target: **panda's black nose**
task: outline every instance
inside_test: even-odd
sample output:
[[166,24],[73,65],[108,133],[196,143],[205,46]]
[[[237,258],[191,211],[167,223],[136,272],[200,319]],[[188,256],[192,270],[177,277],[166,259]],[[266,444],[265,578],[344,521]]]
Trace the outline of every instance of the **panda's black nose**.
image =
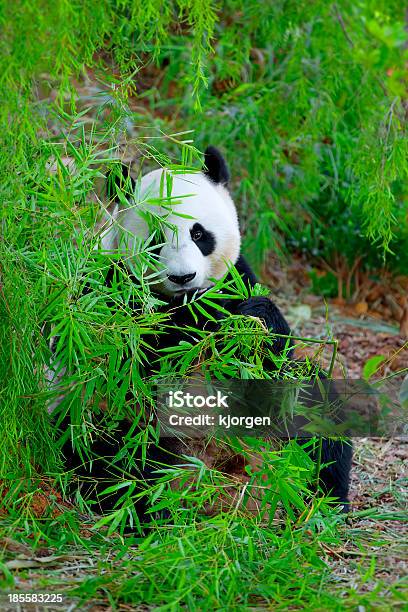
[[195,278],[196,274],[197,273],[192,273],[188,274],[179,276],[175,275],[168,275],[168,279],[172,282],[179,285],[184,285]]

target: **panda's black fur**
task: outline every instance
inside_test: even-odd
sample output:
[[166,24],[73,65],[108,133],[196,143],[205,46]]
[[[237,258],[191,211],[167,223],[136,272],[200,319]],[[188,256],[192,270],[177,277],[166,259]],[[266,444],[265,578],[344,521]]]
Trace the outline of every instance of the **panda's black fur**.
[[[109,458],[115,456],[128,438],[130,425],[127,421],[118,425],[113,435],[100,437],[95,443],[91,451],[97,456],[103,457],[106,461],[96,460],[91,472],[79,467],[83,462],[78,456],[73,454],[71,444],[67,443],[64,449],[68,468],[75,468],[82,476],[90,477],[90,483],[83,486],[82,492],[94,499],[103,490],[121,477],[123,466],[117,464],[115,468],[109,467]],[[320,472],[320,477],[322,489],[337,498],[345,510],[349,508],[348,496],[352,451],[350,444],[334,440],[323,440],[321,464],[331,464]],[[277,356],[284,351],[289,358],[292,351],[286,337],[290,335],[290,329],[287,322],[278,308],[268,297],[252,297],[244,301],[226,300],[221,305],[231,313],[255,317],[264,321],[267,328],[279,336],[274,339],[273,350]],[[182,340],[191,340],[193,336],[187,328],[204,326],[208,329],[216,329],[218,324],[203,317],[199,320],[193,319],[191,312],[185,304],[185,293],[165,298],[161,293],[160,298],[166,302],[163,308],[169,316],[166,326],[167,332],[157,335],[155,349],[161,349],[177,345]],[[181,462],[177,455],[182,452],[171,438],[164,438],[159,445],[150,444],[147,453],[147,461],[136,476],[150,483],[154,478],[154,463],[171,464]],[[216,185],[227,186],[229,179],[229,172],[222,154],[214,146],[206,149],[203,172],[207,178]],[[252,287],[257,283],[257,278],[241,253],[234,265],[247,286]],[[201,251],[204,255],[210,251],[213,238],[193,226],[192,230],[204,241]],[[120,492],[101,502],[100,510],[105,511],[113,507],[121,493]],[[128,171],[124,166],[122,176],[116,174],[114,181],[119,188],[130,178]],[[143,499],[138,502],[136,509],[142,523],[146,517],[146,503]],[[112,180],[108,180],[108,197],[115,199],[116,188]],[[157,357],[153,351],[149,358],[152,371]],[[113,267],[106,278],[106,284],[112,283]],[[219,311],[213,311],[214,319],[219,320],[221,316]],[[137,458],[142,467],[141,448]],[[207,231],[211,234],[211,228],[202,228]]]

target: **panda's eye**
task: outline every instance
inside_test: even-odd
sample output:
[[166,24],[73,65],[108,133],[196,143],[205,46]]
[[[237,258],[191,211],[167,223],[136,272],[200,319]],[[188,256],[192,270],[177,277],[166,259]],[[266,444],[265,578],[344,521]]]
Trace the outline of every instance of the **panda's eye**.
[[191,236],[193,241],[195,242],[199,241],[202,237],[203,236],[203,232],[200,230],[196,230],[192,232]]

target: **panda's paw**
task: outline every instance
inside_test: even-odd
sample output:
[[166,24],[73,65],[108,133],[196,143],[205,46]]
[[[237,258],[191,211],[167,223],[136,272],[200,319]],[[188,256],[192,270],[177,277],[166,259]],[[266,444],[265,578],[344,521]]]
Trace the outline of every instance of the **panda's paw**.
[[269,298],[262,296],[254,296],[246,300],[239,303],[236,310],[237,314],[261,318],[270,330],[278,334],[289,335],[290,333],[290,329],[284,317],[278,308]]
[[263,321],[268,330],[272,333],[276,335],[274,340],[273,349],[274,354],[280,354],[287,350],[291,345],[290,336],[290,329],[288,324],[278,308],[269,298],[261,296],[254,296],[246,300],[241,302],[236,306],[235,313],[247,316],[256,317]]
[[270,309],[273,305],[271,301],[266,297],[262,296],[255,296],[241,302],[237,306],[236,313],[241,315],[261,318],[265,318],[267,316]]

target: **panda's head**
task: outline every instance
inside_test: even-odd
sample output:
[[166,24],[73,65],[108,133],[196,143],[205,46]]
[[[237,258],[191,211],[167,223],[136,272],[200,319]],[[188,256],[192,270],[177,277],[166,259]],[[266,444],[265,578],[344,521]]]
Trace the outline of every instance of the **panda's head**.
[[141,240],[146,240],[150,233],[147,212],[162,218],[160,244],[156,252],[159,264],[159,274],[153,285],[156,290],[168,296],[178,295],[195,290],[203,290],[213,285],[213,279],[222,279],[230,264],[236,264],[240,250],[240,234],[236,209],[227,189],[229,175],[225,160],[215,147],[208,147],[205,152],[204,168],[201,172],[184,174],[171,173],[171,196],[167,201],[163,199],[168,183],[169,170],[158,169],[142,177],[137,201],[124,208],[117,207],[114,226],[101,238],[103,247],[109,249],[119,249],[127,259],[137,252]]

